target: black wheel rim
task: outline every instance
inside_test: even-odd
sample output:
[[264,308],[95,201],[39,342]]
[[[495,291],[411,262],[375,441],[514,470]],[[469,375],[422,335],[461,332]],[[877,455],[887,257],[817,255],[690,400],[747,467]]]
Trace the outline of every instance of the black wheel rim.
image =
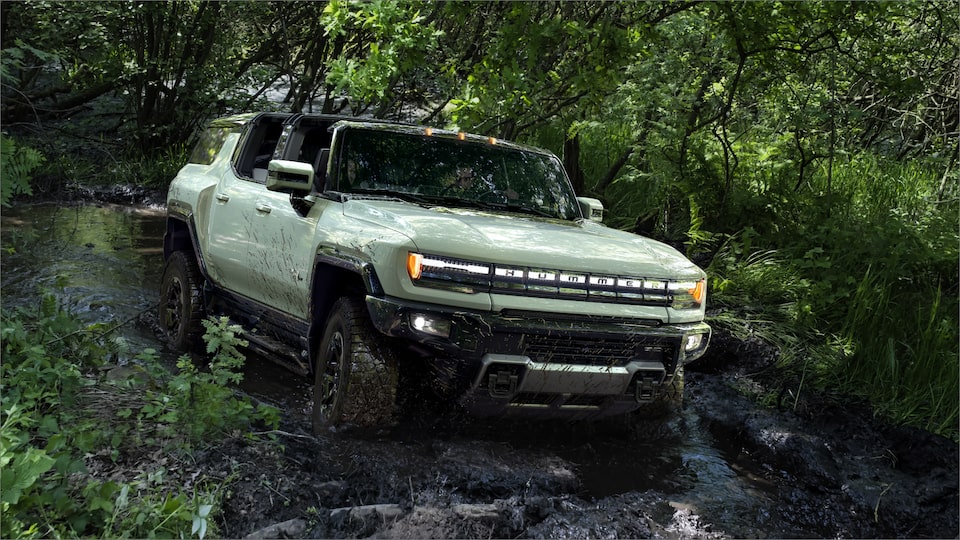
[[331,413],[341,386],[341,371],[345,358],[345,348],[343,334],[338,331],[332,335],[327,349],[323,358],[323,372],[321,384],[319,405],[322,414],[325,418]]
[[184,302],[184,295],[182,283],[179,279],[172,279],[166,297],[163,325],[169,335],[177,335],[180,331],[182,325],[183,313],[185,309]]

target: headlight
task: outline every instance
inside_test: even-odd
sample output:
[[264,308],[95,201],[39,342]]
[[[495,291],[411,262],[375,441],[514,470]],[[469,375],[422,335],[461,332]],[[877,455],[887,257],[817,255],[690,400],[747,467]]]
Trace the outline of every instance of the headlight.
[[710,330],[708,326],[701,323],[698,328],[691,333],[685,335],[682,342],[683,349],[684,363],[689,363],[703,356],[706,352],[710,337]]
[[474,293],[489,289],[491,265],[484,263],[410,252],[407,257],[406,266],[408,276],[414,284],[441,288],[468,293]]
[[672,307],[675,309],[699,309],[703,304],[706,292],[705,281],[702,279],[698,281],[682,282],[670,282],[668,285],[668,290],[673,297]]

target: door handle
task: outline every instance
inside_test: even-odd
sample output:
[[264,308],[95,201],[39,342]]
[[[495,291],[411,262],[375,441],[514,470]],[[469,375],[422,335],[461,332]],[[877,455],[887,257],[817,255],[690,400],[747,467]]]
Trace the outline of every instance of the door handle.
[[228,195],[224,193],[216,193],[215,198],[219,201],[225,203],[229,201],[230,199],[229,195]]
[[272,208],[272,207],[267,204],[263,203],[256,203],[255,207],[257,211],[263,213],[267,214],[271,212]]

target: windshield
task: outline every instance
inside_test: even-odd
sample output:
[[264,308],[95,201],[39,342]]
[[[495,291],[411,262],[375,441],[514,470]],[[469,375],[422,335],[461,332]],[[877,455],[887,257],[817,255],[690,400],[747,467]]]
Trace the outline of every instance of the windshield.
[[384,130],[347,129],[341,143],[337,175],[338,191],[349,193],[383,194],[408,198],[430,204],[501,209],[569,220],[580,218],[579,206],[559,161],[555,156],[474,141],[464,141]]

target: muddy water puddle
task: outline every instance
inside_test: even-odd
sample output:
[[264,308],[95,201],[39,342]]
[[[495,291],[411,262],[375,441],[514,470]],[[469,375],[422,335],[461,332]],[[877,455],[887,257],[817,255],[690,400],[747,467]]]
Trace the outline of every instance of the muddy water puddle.
[[[403,421],[397,427],[377,437],[409,442],[417,449],[410,462],[430,458],[437,441],[454,441],[469,452],[474,440],[496,454],[491,458],[506,460],[516,451],[564,460],[576,470],[579,497],[592,501],[632,492],[655,492],[667,500],[672,511],[693,512],[738,536],[785,533],[766,523],[776,502],[762,471],[742,454],[736,441],[717,440],[701,423],[690,407],[667,426],[652,426],[653,437],[639,437],[605,433],[578,425],[516,421],[490,422],[465,421],[454,426],[424,428],[422,423]],[[0,226],[2,249],[2,304],[5,309],[34,306],[43,290],[56,295],[67,308],[88,321],[122,324],[119,333],[130,343],[132,351],[152,347],[171,359],[176,355],[157,340],[155,311],[162,268],[162,238],[165,228],[163,209],[116,206],[81,206],[60,208],[43,205],[4,209]],[[288,415],[309,423],[311,381],[258,358],[249,359],[242,391],[283,408]]]
[[[166,215],[165,208],[112,205],[86,205],[63,207],[48,205],[28,205],[2,209],[0,216],[0,300],[4,309],[34,307],[43,293],[53,294],[62,306],[89,323],[99,322],[121,326],[117,332],[130,344],[131,356],[146,348],[153,348],[173,367],[177,355],[157,339],[156,310],[163,267],[162,249]],[[245,369],[244,391],[283,408],[309,414],[309,381],[260,358],[250,358]]]

